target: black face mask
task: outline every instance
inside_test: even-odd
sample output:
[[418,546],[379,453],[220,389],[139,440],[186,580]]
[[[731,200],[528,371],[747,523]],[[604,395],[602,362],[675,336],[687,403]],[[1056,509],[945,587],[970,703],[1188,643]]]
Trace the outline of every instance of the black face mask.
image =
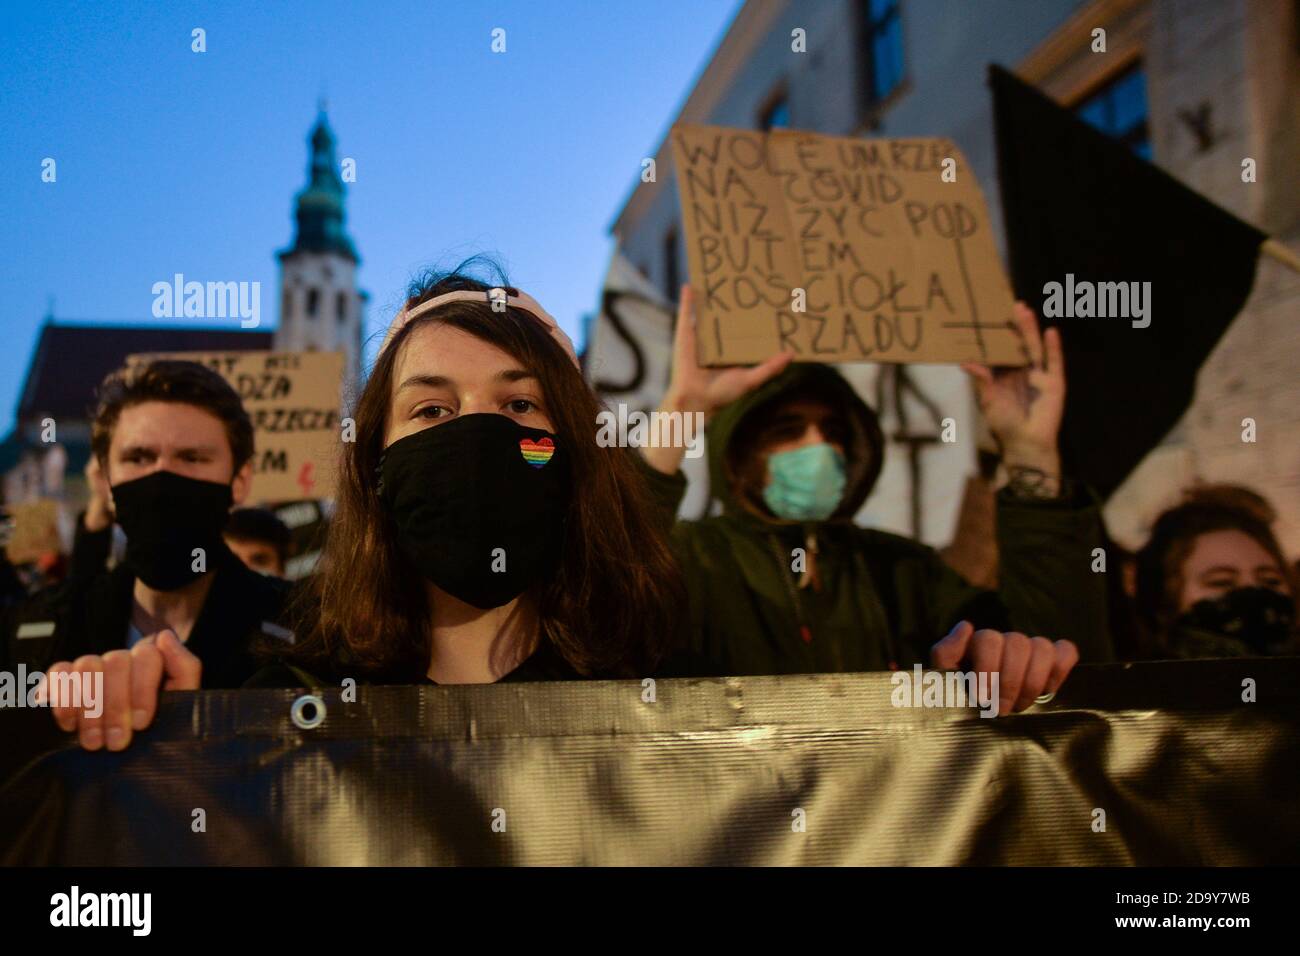
[[116,520],[127,536],[125,563],[148,587],[161,591],[175,590],[198,579],[205,571],[194,569],[197,559],[193,549],[203,548],[204,560],[200,567],[209,568],[223,546],[221,536],[232,502],[231,485],[196,479],[165,471],[158,471],[144,477],[111,486]]
[[523,427],[504,415],[469,414],[400,439],[385,450],[380,467],[380,495],[396,526],[399,547],[424,577],[449,594],[479,609],[501,607],[554,572],[559,562],[570,489],[569,461],[555,436],[543,430]]
[[1212,632],[1241,641],[1258,654],[1271,655],[1283,653],[1292,635],[1294,626],[1294,605],[1290,598],[1270,588],[1249,587],[1235,589],[1218,598],[1197,601],[1175,623]]

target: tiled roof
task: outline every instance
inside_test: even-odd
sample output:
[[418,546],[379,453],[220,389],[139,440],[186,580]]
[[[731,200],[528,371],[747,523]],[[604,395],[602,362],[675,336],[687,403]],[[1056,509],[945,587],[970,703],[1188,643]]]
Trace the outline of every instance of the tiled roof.
[[17,409],[17,420],[23,422],[48,415],[56,419],[83,419],[88,417],[95,401],[95,390],[108,373],[121,366],[128,355],[137,353],[191,351],[234,351],[272,349],[273,332],[267,331],[244,331],[225,329],[96,325],[69,325],[47,324],[42,328],[28,371]]

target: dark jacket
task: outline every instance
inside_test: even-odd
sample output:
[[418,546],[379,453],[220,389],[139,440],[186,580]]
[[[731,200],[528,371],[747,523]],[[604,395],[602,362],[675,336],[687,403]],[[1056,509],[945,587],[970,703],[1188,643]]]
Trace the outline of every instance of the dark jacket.
[[[1085,662],[1107,661],[1113,657],[1106,629],[1107,607],[1103,577],[1091,571],[1092,549],[1101,546],[1101,524],[1097,502],[1082,494],[1072,500],[1024,502],[1001,493],[996,504],[1001,584],[996,593],[968,584],[927,546],[893,534],[856,526],[851,520],[872,489],[880,471],[883,442],[877,418],[840,375],[827,366],[803,362],[719,412],[707,428],[711,487],[724,513],[697,522],[676,522],[672,534],[691,598],[690,645],[725,673],[741,675],[884,670],[929,663],[929,648],[963,618],[985,627],[1075,641]],[[741,450],[730,447],[739,427],[750,413],[761,414],[793,390],[811,390],[842,408],[851,432],[846,449],[848,481],[841,505],[828,520],[799,523],[772,518],[760,503],[738,499],[729,476]],[[687,485],[682,475],[665,476],[647,467],[651,488],[666,516],[675,515]],[[814,549],[821,589],[799,588],[800,573],[792,570],[795,548]]]
[[[338,687],[348,677],[355,678],[358,684],[375,685],[404,684],[437,684],[424,674],[413,672],[361,677],[345,668],[326,662],[298,665],[281,660],[269,663],[258,670],[243,686],[247,688],[309,688]],[[515,669],[502,676],[498,682],[533,682],[574,680],[582,677],[557,653],[548,641],[543,641],[534,652]]]
[[[24,663],[29,670],[46,670],[53,662],[74,660],[84,654],[101,654],[126,647],[135,577],[124,564],[89,578],[72,578],[60,585],[41,591],[6,612],[0,637],[0,653],[9,669]],[[292,636],[280,623],[290,585],[281,579],[267,577],[247,568],[224,544],[214,558],[214,580],[185,646],[203,662],[202,687],[209,689],[239,688],[258,668],[250,647],[259,639],[292,640]]]
[[90,531],[85,526],[85,510],[77,516],[70,562],[69,578],[91,579],[106,569],[106,565],[112,549],[113,525],[97,531]]
[[[353,678],[359,684],[374,685],[437,684],[426,675],[424,664],[377,674],[364,674],[360,668],[351,667],[340,661],[316,656],[306,660],[299,654],[278,652],[270,642],[263,641],[255,651],[264,664],[243,686],[249,688],[338,687],[344,679]],[[586,675],[579,673],[561,655],[549,640],[543,639],[534,652],[517,667],[500,678],[498,682],[545,682],[575,680],[627,679],[627,675],[604,674]],[[711,662],[683,648],[674,650],[647,675],[657,678],[724,676]]]
[[1293,633],[1282,642],[1269,646],[1261,639],[1251,640],[1244,635],[1235,636],[1184,622],[1176,622],[1156,638],[1148,638],[1134,658],[1138,660],[1184,660],[1199,659],[1258,658],[1300,655],[1300,634]]

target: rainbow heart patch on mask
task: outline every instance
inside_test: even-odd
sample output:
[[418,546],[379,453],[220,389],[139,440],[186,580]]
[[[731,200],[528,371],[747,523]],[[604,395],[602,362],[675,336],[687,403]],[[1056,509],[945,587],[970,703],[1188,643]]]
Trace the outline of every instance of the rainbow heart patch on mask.
[[537,441],[526,438],[520,440],[521,453],[525,461],[530,465],[536,468],[540,468],[547,464],[554,455],[555,449],[552,439],[544,437]]

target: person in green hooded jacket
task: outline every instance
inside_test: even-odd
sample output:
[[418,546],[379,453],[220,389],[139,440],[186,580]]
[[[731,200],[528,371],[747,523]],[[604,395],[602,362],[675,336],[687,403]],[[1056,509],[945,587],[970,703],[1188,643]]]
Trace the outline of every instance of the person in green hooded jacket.
[[[955,671],[961,664],[1000,675],[1002,714],[1023,709],[1058,687],[1075,663],[1112,660],[1104,578],[1093,570],[1095,548],[1102,547],[1102,528],[1097,501],[1062,476],[1057,441],[1066,382],[1059,333],[1053,329],[1041,338],[1034,313],[1018,302],[1015,317],[1038,360],[1027,369],[999,370],[968,364],[985,420],[998,441],[1010,480],[997,496],[997,530],[1000,564],[998,592],[971,585],[922,543],[852,522],[881,472],[884,441],[876,415],[835,369],[780,354],[753,368],[706,369],[697,365],[691,288],[682,288],[671,381],[661,411],[706,415],[711,491],[722,502],[722,513],[697,521],[676,521],[672,534],[690,593],[689,648],[726,674],[751,675],[910,669],[917,663]],[[679,468],[683,447],[644,447],[650,484],[665,521],[673,522],[687,486]]]

